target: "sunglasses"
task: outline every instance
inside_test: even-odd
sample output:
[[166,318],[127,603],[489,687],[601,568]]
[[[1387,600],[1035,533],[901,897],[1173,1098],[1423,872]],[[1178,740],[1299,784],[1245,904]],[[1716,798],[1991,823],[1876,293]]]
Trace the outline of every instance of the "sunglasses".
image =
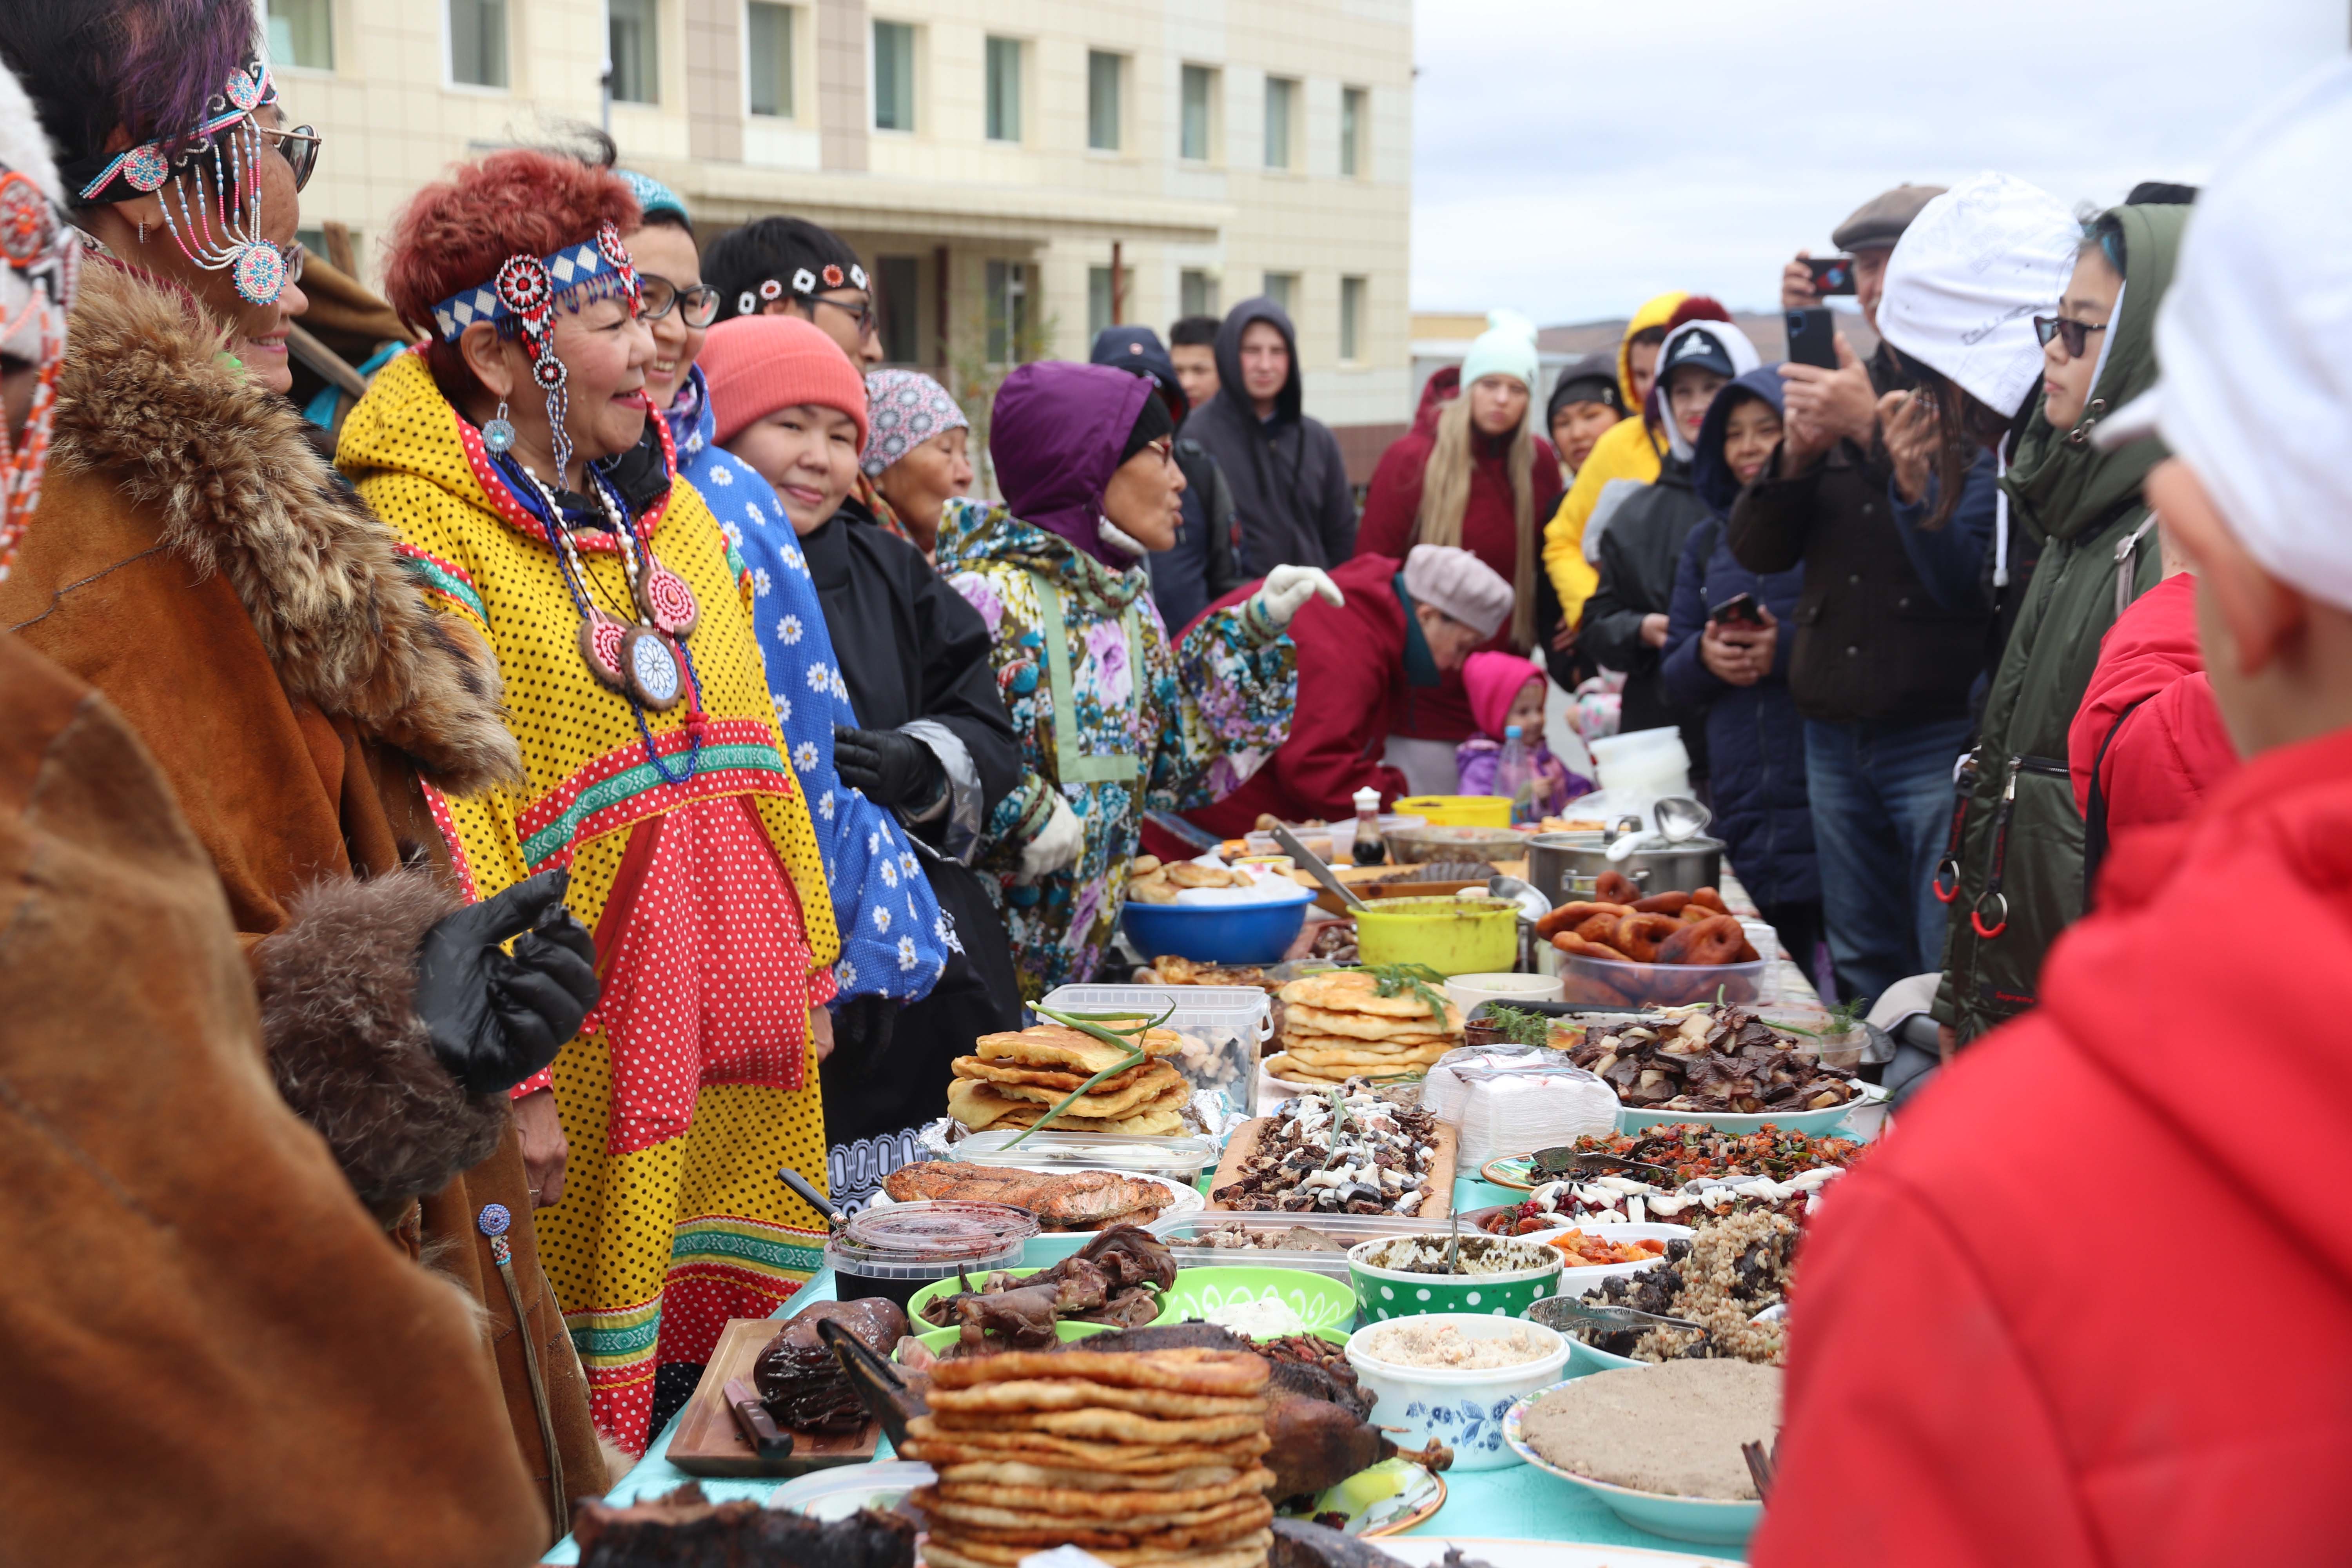
[[257,121],[253,128],[262,136],[273,139],[278,151],[292,169],[298,193],[306,187],[316,168],[322,143],[322,137],[311,125],[304,124],[288,128],[274,129],[259,125]]
[[667,317],[674,308],[681,310],[681,319],[689,329],[701,330],[712,325],[720,300],[715,287],[701,283],[683,289],[658,275],[640,274],[641,294],[639,315],[642,320],[652,321]]
[[2088,333],[2106,331],[2109,323],[2087,323],[2061,317],[2034,316],[2032,322],[2039,342],[2045,347],[2055,338],[2060,341],[2068,358],[2080,360],[2085,353]]

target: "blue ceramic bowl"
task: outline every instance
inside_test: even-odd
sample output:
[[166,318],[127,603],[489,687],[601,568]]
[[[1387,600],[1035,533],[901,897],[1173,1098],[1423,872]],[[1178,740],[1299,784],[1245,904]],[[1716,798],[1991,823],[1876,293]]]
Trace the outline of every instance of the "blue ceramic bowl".
[[1160,955],[1174,955],[1206,963],[1269,963],[1279,962],[1301,928],[1312,894],[1300,887],[1297,901],[1221,905],[1157,904],[1130,900],[1124,906],[1121,924],[1129,941],[1147,962]]

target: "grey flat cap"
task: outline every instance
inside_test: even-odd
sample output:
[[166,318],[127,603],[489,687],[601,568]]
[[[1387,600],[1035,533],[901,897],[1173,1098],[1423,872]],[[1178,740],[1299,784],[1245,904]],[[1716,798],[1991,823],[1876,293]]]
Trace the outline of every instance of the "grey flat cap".
[[1858,248],[1893,247],[1927,204],[1946,192],[1945,186],[1904,184],[1866,202],[1832,231],[1832,243],[1841,252]]

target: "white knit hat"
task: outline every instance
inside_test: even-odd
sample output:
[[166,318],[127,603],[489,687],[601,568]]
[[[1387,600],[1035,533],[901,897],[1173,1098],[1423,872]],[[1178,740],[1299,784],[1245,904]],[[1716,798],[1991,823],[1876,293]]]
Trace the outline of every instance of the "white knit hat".
[[1531,395],[1538,387],[1541,375],[1536,325],[1528,318],[1513,310],[1499,309],[1487,312],[1488,329],[1474,340],[1460,370],[1460,385],[1465,392],[1479,379],[1498,374],[1517,379]]
[[1927,204],[1905,231],[1888,263],[1877,322],[1881,332],[1899,352],[1936,369],[1995,412],[2012,417],[2040,383],[2044,360],[2031,318],[2055,310],[2081,247],[2082,227],[2054,196],[2025,182],[1990,171],[1967,179]]
[[[57,215],[62,206],[62,189],[47,140],[37,112],[13,72],[0,65],[0,165],[32,181],[51,205],[48,216],[56,226],[62,249],[77,244]],[[30,308],[39,284],[24,272],[0,264],[0,322],[17,322],[16,331],[0,345],[0,349],[20,359],[38,363],[44,310]]]
[[1427,605],[1490,638],[1510,618],[1517,599],[1512,584],[1468,550],[1420,543],[1411,550],[1402,571],[1407,590],[1416,603]]

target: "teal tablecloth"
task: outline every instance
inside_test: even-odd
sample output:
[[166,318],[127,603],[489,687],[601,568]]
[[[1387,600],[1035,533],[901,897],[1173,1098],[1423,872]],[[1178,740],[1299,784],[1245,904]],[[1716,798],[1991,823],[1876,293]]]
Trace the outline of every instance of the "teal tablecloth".
[[[1627,1526],[1591,1495],[1534,1468],[1520,1464],[1505,1469],[1446,1475],[1449,1497],[1437,1514],[1410,1533],[1574,1542],[1645,1547],[1723,1558],[1745,1557],[1734,1548],[1681,1544]],[[663,1493],[695,1479],[670,1466],[664,1456],[677,1424],[674,1419],[637,1466],[610,1492],[608,1500],[619,1505]],[[699,1479],[699,1485],[712,1500],[764,1499],[783,1483],[774,1480]],[[1456,1211],[1517,1199],[1518,1194],[1474,1177],[1456,1180]],[[835,1299],[830,1272],[820,1272],[778,1317],[788,1317],[802,1305]],[[577,1551],[568,1538],[541,1560],[552,1563],[576,1563]],[[877,1458],[891,1457],[886,1438]]]

